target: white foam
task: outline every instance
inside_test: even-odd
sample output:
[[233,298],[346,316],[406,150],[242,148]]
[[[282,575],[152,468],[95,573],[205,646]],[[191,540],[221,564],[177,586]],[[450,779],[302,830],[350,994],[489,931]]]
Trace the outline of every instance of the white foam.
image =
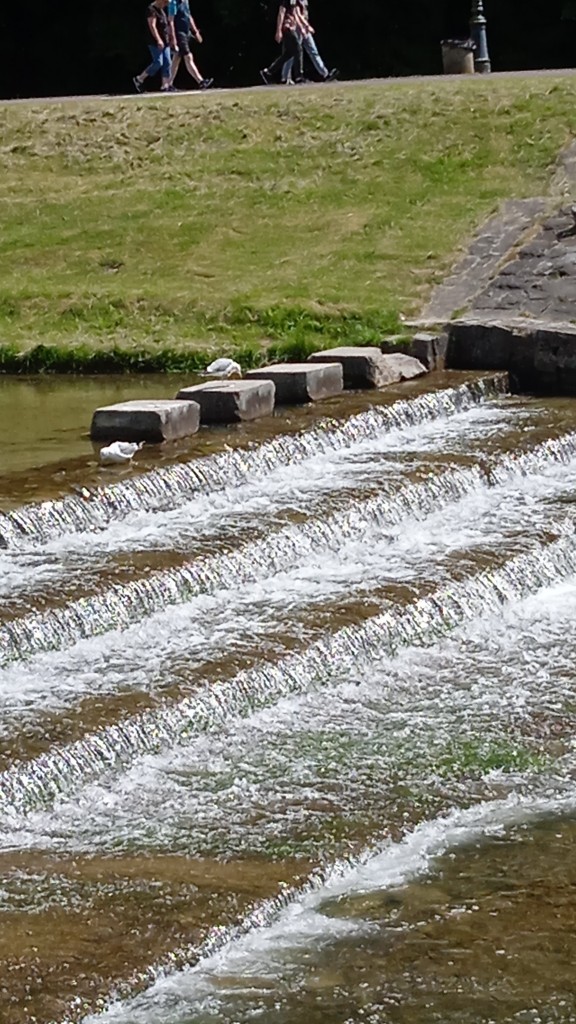
[[[142,759],[115,780],[87,786],[49,811],[18,819],[2,818],[4,844],[87,851],[152,848],[191,855],[265,853],[271,841],[290,842],[291,830],[307,821],[311,827],[333,808],[339,815],[354,814],[355,806],[375,806],[399,783],[415,793],[434,790],[457,799],[465,768],[458,764],[459,751],[471,743],[477,750],[506,748],[542,752],[528,743],[532,718],[563,724],[573,699],[576,643],[566,638],[576,610],[575,580],[546,590],[483,621],[478,620],[426,650],[409,648],[335,677],[331,686],[284,698],[273,706],[223,724],[220,730],[158,755]],[[514,772],[497,780],[500,789],[517,785]],[[489,792],[492,782],[488,776],[482,786]],[[529,651],[525,664],[518,652]]]
[[[160,688],[174,679],[174,664],[196,668],[225,654],[228,658],[257,652],[265,641],[271,651],[281,652],[283,641],[302,637],[303,625],[299,617],[305,609],[331,601],[352,602],[375,593],[388,583],[396,581],[416,587],[433,581],[448,582],[455,554],[470,560],[472,569],[476,550],[487,543],[494,548],[516,538],[520,544],[535,531],[572,529],[564,506],[554,506],[554,499],[576,488],[576,462],[568,466],[556,466],[545,475],[513,480],[494,489],[479,487],[452,505],[448,514],[444,508],[421,521],[407,519],[402,526],[383,533],[381,522],[364,519],[359,508],[358,539],[340,541],[336,532],[331,539],[331,549],[312,554],[305,548],[305,563],[296,560],[291,569],[258,581],[198,596],[178,606],[170,606],[133,626],[79,642],[69,650],[37,655],[25,667],[17,662],[0,670],[0,706],[3,712],[2,734],[8,735],[21,724],[21,714],[28,721],[49,711],[61,711],[90,696]],[[230,615],[230,599],[234,600],[234,614]]]
[[40,551],[15,549],[0,553],[0,596],[8,597],[25,590],[29,593],[45,584],[93,569],[95,561],[132,551],[185,549],[198,542],[224,536],[233,536],[256,521],[270,526],[276,516],[289,509],[307,514],[328,495],[343,495],[366,484],[373,485],[375,476],[382,480],[390,473],[393,480],[402,468],[393,458],[395,454],[412,452],[416,455],[466,450],[474,439],[486,440],[486,434],[515,423],[516,411],[481,405],[450,419],[430,423],[422,431],[422,425],[393,430],[342,451],[329,451],[303,462],[282,465],[263,477],[207,494],[200,493],[175,508],[134,512],[98,531],[65,534],[47,540]]
[[[576,807],[576,794],[559,789],[549,795],[536,791],[526,796],[512,795],[504,800],[491,801],[452,811],[444,816],[423,823],[398,843],[388,842],[379,850],[368,851],[354,865],[335,865],[322,882],[300,897],[296,894],[287,908],[276,914],[274,901],[255,910],[252,915],[254,926],[238,938],[233,934],[216,952],[203,955],[200,947],[198,963],[175,973],[161,973],[149,989],[130,1000],[116,1002],[102,1012],[84,1018],[83,1024],[189,1024],[195,1005],[210,994],[216,1000],[238,985],[239,980],[255,974],[271,982],[277,981],[297,950],[332,941],[344,932],[360,934],[367,925],[357,919],[334,918],[322,913],[323,905],[336,898],[383,891],[405,885],[409,880],[433,873],[436,859],[445,853],[495,835],[501,836],[514,826],[572,813]],[[209,951],[211,943],[221,944],[222,937],[214,934],[205,944]]]

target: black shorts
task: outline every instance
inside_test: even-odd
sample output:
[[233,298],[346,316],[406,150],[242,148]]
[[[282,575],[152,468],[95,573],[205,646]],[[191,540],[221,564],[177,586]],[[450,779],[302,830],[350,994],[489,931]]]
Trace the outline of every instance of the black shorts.
[[191,53],[191,45],[192,37],[190,33],[183,33],[177,32],[176,37],[177,45],[179,53],[183,56],[187,55]]

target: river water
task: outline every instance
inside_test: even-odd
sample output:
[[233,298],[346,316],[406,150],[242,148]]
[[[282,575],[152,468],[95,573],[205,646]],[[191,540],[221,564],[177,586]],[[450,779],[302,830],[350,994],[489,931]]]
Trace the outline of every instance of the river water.
[[576,404],[571,400],[507,395],[501,379],[448,372],[391,390],[348,395],[242,427],[207,431],[178,445],[144,449],[128,467],[102,469],[87,435],[92,408],[133,395],[167,397],[190,378],[0,379],[0,969],[1,1024],[444,1024],[576,1022],[576,750],[574,736],[576,697]]

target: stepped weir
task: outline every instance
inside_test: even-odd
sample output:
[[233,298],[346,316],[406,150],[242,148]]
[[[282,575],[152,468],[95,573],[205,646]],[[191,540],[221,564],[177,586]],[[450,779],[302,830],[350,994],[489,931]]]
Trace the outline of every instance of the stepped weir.
[[[319,397],[317,404],[182,446],[107,475],[75,457],[32,467],[27,501],[5,498],[0,518],[0,1020],[15,1024],[356,1024],[569,1019],[576,868],[574,712],[576,698],[576,409],[566,397],[510,395],[505,373],[450,372],[384,392]],[[22,486],[18,473],[0,464],[0,479]]]

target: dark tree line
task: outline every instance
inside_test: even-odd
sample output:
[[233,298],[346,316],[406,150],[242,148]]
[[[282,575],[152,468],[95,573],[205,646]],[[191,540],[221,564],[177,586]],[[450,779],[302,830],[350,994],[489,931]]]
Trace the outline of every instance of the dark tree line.
[[[79,93],[131,91],[131,78],[146,62],[145,37],[146,0],[61,0],[53,5],[46,0],[30,0],[4,7],[0,21],[5,46],[0,79],[1,97]],[[434,73],[441,71],[440,39],[466,37],[471,0],[311,0],[310,6],[320,48],[328,64],[340,67],[344,79]],[[572,66],[576,53],[576,0],[485,0],[491,55],[495,69],[511,69]],[[192,0],[193,11],[206,39],[200,53],[202,68],[222,86],[257,83],[259,68],[268,63],[275,52],[273,37],[276,0]]]

